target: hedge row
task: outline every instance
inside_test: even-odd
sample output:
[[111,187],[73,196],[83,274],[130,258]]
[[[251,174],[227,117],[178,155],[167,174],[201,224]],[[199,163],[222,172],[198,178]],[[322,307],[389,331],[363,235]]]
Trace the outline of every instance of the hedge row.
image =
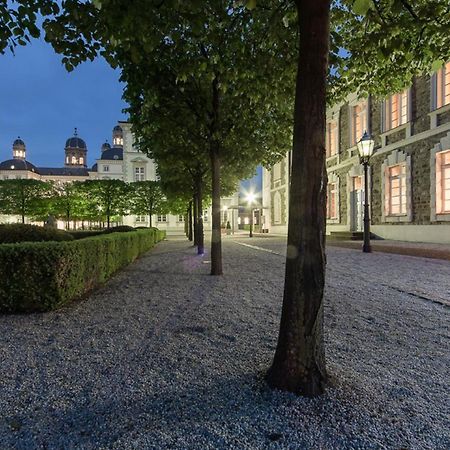
[[132,262],[141,254],[147,251],[164,238],[165,233],[156,229],[138,230],[132,233],[115,233],[73,241],[61,242],[44,242],[9,244],[0,244],[0,312],[8,313],[49,311],[79,297],[108,279],[118,270]]

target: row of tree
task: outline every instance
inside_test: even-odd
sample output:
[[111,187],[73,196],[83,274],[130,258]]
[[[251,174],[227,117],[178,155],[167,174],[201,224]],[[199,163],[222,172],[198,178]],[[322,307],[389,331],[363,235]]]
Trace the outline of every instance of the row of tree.
[[0,3],[0,52],[37,36],[36,13],[44,15],[45,37],[63,57],[63,62],[69,71],[82,62],[101,55],[114,67],[120,68],[134,133],[138,136],[141,148],[156,160],[160,175],[173,195],[192,200],[196,219],[198,252],[203,252],[201,212],[203,195],[207,188],[211,193],[213,212],[212,225],[211,274],[222,274],[220,231],[220,193],[234,178],[242,177],[258,163],[270,164],[292,149],[288,244],[292,250],[286,261],[285,288],[278,346],[268,379],[271,386],[308,395],[323,393],[326,377],[323,337],[323,299],[325,272],[325,197],[326,193],[325,140],[326,102],[339,101],[352,91],[360,95],[387,95],[408,86],[417,74],[439,68],[450,56],[450,10],[448,0],[277,0],[146,0],[131,2],[127,0],[58,1],[46,0],[16,0],[19,8]]
[[149,225],[152,226],[152,216],[156,214],[166,214],[170,212],[178,214],[186,214],[186,205],[182,203],[171,202],[164,196],[159,181],[143,181],[132,183],[126,183],[120,180],[91,180],[60,183],[30,179],[12,179],[0,181],[0,214],[20,216],[23,224],[26,217],[36,221],[45,221],[49,215],[65,221],[67,229],[73,221],[86,222],[103,222],[109,228],[113,220],[118,221],[123,216],[131,214],[149,217]]

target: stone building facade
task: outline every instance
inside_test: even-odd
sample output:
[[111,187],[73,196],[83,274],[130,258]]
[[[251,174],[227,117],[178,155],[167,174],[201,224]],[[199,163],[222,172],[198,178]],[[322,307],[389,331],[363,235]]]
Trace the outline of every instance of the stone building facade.
[[[100,156],[90,169],[87,165],[87,145],[75,129],[74,136],[67,139],[64,151],[64,167],[38,167],[28,161],[26,155],[27,151],[25,143],[20,137],[13,142],[13,158],[0,162],[0,180],[18,178],[29,178],[60,183],[98,179],[118,179],[128,182],[144,181],[157,179],[157,172],[155,162],[137,149],[130,123],[121,121],[114,127],[112,135],[112,145],[106,142],[101,146]],[[164,230],[169,234],[183,234],[185,227],[183,215],[156,215],[152,217],[152,225]],[[234,220],[233,229],[237,229],[237,215],[231,214],[238,206],[238,192],[234,196],[222,199],[222,218],[224,222]],[[149,226],[149,216],[126,215],[122,219],[123,224],[133,226]],[[208,231],[211,227],[211,211],[209,207],[204,212],[204,228]],[[18,222],[20,218],[11,216],[0,216],[0,223],[9,223]],[[64,229],[65,223],[61,220],[57,225]]]
[[[360,99],[351,94],[344,103],[335,106],[327,111],[326,162],[328,176],[327,197],[327,233],[342,231],[362,231],[364,190],[363,169],[359,162],[357,143],[367,129],[375,141],[375,151],[370,161],[369,182],[369,198],[371,214],[371,231],[379,238],[423,242],[450,243],[450,62],[432,76],[416,77],[412,86],[381,101],[372,98]],[[263,173],[263,198],[265,210],[264,227],[273,233],[287,233],[288,192],[290,159],[288,154],[281,162]]]

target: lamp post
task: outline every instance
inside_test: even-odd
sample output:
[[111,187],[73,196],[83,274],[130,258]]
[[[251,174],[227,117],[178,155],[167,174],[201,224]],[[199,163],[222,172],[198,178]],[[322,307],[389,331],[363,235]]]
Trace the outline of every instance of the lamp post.
[[252,238],[253,236],[253,210],[252,205],[255,201],[256,196],[255,195],[253,192],[249,192],[246,197],[246,200],[248,204],[250,211],[250,230],[249,237]]
[[370,226],[369,203],[369,196],[368,173],[369,161],[373,153],[374,147],[374,141],[370,135],[369,135],[366,130],[357,145],[360,161],[364,168],[364,235],[363,252],[371,252],[370,235]]

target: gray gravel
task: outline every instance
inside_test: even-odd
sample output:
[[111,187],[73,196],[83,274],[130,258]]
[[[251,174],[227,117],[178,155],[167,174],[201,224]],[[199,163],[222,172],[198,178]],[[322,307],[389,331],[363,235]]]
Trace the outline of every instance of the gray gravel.
[[[134,449],[207,449],[220,448],[251,449],[267,448],[310,449],[446,449],[450,448],[449,396],[450,338],[449,308],[435,302],[450,297],[450,266],[449,262],[386,254],[365,254],[351,249],[329,248],[326,304],[327,360],[331,383],[325,395],[313,400],[268,390],[261,378],[271,361],[276,344],[283,283],[283,239],[224,239],[225,276],[209,277],[208,255],[198,258],[185,241],[165,241],[85,300],[53,313],[0,317],[0,449],[97,449],[101,448]],[[270,249],[272,253],[244,246],[238,242]]]

